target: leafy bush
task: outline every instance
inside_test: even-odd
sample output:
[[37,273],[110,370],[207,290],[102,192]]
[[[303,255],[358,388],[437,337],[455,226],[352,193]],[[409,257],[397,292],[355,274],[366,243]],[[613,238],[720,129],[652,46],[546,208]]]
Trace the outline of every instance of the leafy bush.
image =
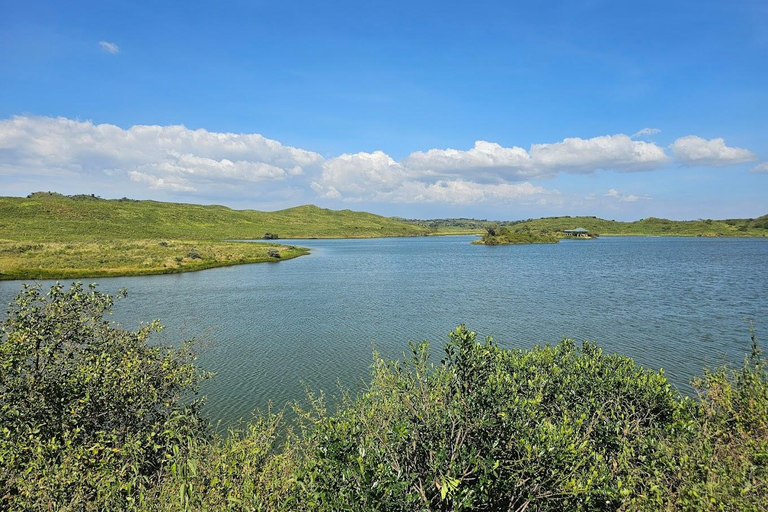
[[99,508],[110,502],[113,509],[122,508],[136,497],[135,491],[157,474],[178,439],[197,433],[201,427],[197,402],[186,403],[183,399],[205,376],[195,367],[189,345],[176,349],[147,345],[149,336],[161,328],[155,321],[135,331],[123,330],[104,320],[104,315],[111,313],[114,299],[92,287],[85,289],[78,283],[67,289],[56,283],[45,296],[38,286],[24,287],[12,304],[2,328],[0,342],[0,430],[0,508],[13,510],[44,509],[51,507],[80,508]]
[[443,362],[439,366],[429,365],[427,344],[412,345],[413,358],[405,363],[389,363],[377,358],[370,388],[358,399],[345,402],[336,416],[324,417],[321,406],[304,416],[314,422],[310,438],[313,451],[303,480],[313,489],[317,507],[333,510],[521,510],[530,507],[540,510],[616,509],[627,506],[637,492],[648,492],[645,473],[661,455],[655,445],[673,430],[681,413],[680,403],[662,373],[640,369],[628,358],[607,355],[590,343],[579,348],[569,339],[553,347],[539,347],[530,351],[501,350],[490,339],[478,344],[473,333],[460,326],[451,336]]
[[638,367],[630,358],[605,354],[591,342],[578,345],[571,340],[527,350],[500,349],[491,338],[481,341],[462,325],[451,333],[442,362],[430,364],[428,343],[411,344],[412,357],[402,363],[375,358],[370,385],[358,396],[344,394],[331,414],[322,395],[309,394],[309,408],[297,409],[299,434],[286,431],[280,415],[266,414],[222,437],[204,426],[198,413],[200,403],[183,399],[206,376],[197,370],[187,344],[178,350],[147,345],[148,336],[160,328],[155,322],[132,333],[103,320],[113,307],[113,298],[77,284],[66,290],[58,283],[44,296],[37,287],[24,288],[13,303],[2,328],[0,348],[0,510],[289,510],[293,511],[532,510],[763,510],[768,500],[768,369],[753,336],[752,352],[740,369],[719,368],[694,381],[700,396],[692,399],[678,396],[662,373]]
[[534,231],[527,227],[520,229],[512,230],[507,227],[495,227],[491,226],[486,228],[486,232],[482,237],[482,239],[472,243],[487,245],[521,244],[542,243],[557,243],[558,239],[555,235],[543,230]]

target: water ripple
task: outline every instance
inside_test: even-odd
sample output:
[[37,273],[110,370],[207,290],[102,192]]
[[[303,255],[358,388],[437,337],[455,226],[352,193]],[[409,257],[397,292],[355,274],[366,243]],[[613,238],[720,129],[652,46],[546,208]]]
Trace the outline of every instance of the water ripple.
[[[470,245],[471,236],[404,239],[292,241],[313,248],[312,255],[274,265],[247,265],[179,275],[99,279],[101,289],[111,292],[127,286],[130,297],[118,306],[115,318],[132,329],[141,321],[159,318],[169,327],[158,339],[171,343],[196,335],[205,341],[199,363],[218,375],[202,389],[209,397],[208,414],[228,424],[271,402],[279,409],[288,401],[304,398],[304,386],[333,393],[339,383],[357,390],[369,374],[374,349],[389,358],[400,358],[408,349],[408,341],[430,340],[437,362],[449,331],[461,322],[505,347],[529,347],[539,343],[556,343],[563,337],[598,342],[606,351],[627,354],[648,368],[663,368],[674,385],[689,393],[688,381],[705,366],[741,362],[749,347],[749,328],[743,317],[754,319],[759,332],[768,309],[768,241],[757,239],[602,238],[590,241],[565,241],[556,245],[486,247]],[[1,282],[0,299],[7,304],[18,291],[19,282]]]

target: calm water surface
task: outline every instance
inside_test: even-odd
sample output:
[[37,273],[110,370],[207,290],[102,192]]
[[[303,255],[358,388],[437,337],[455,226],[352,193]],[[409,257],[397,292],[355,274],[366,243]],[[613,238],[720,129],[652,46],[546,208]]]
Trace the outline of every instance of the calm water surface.
[[[98,279],[101,291],[113,292],[126,286],[130,296],[117,305],[115,319],[128,329],[157,317],[168,327],[157,339],[171,344],[193,336],[206,341],[199,362],[217,376],[203,388],[209,397],[208,415],[227,424],[271,403],[278,407],[304,396],[304,386],[333,393],[338,383],[358,389],[368,375],[374,349],[386,357],[402,357],[410,340],[431,340],[437,362],[448,332],[460,322],[505,347],[527,347],[568,337],[596,341],[607,351],[629,355],[645,366],[664,369],[671,382],[684,392],[690,391],[686,383],[705,366],[741,361],[750,348],[748,319],[753,320],[759,338],[766,339],[768,304],[768,239],[644,238],[605,238],[587,241],[564,240],[560,244],[486,247],[469,244],[475,237],[434,237],[361,240],[296,240],[291,243],[312,248],[311,255],[280,263],[247,265],[177,275]],[[20,282],[0,282],[0,301],[7,304],[19,290]]]

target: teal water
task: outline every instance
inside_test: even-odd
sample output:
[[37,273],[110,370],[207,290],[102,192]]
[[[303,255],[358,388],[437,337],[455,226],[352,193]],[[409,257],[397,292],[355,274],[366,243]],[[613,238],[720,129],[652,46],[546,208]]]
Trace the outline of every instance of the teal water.
[[[339,384],[358,390],[368,376],[374,348],[386,357],[399,358],[408,350],[408,340],[431,340],[436,362],[449,331],[462,322],[482,336],[492,335],[500,346],[522,348],[566,338],[595,341],[607,351],[629,355],[646,367],[663,368],[671,382],[683,392],[690,392],[687,382],[709,364],[740,363],[750,348],[748,319],[754,322],[759,338],[768,332],[768,239],[639,238],[608,237],[587,241],[563,241],[559,244],[487,247],[471,245],[472,236],[351,240],[295,240],[290,243],[312,248],[311,255],[275,264],[254,264],[177,275],[98,279],[100,289],[111,293],[126,286],[129,298],[118,303],[114,318],[129,329],[157,317],[168,327],[157,339],[170,344],[194,336],[204,341],[199,363],[217,375],[203,390],[209,397],[207,413],[227,424],[271,403],[277,408],[305,396],[304,386],[333,393]],[[8,303],[19,290],[21,282],[0,282],[0,302]]]

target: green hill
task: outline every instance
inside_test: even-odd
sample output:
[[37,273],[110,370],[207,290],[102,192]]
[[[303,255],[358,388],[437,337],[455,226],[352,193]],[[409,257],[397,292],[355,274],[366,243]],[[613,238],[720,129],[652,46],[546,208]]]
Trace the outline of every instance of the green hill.
[[523,221],[514,227],[518,228],[529,228],[533,230],[558,231],[580,227],[586,228],[588,231],[602,235],[679,236],[768,236],[768,215],[755,219],[744,219],[677,221],[651,217],[633,222],[624,222],[600,219],[595,217],[554,217]]
[[109,200],[87,195],[69,196],[53,193],[35,193],[26,198],[0,196],[0,279],[53,279],[172,273],[205,269],[236,264],[279,261],[306,254],[306,249],[283,245],[276,242],[253,244],[225,241],[270,238],[350,238],[425,235],[429,229],[369,213],[348,211],[335,211],[307,205],[274,212],[235,210],[221,206],[209,206],[123,199]]
[[481,234],[489,227],[507,227],[516,229],[528,229],[541,232],[554,232],[581,227],[599,235],[628,236],[698,236],[759,237],[768,236],[768,214],[755,219],[742,219],[677,221],[650,217],[639,221],[627,222],[601,219],[593,216],[582,216],[572,217],[568,216],[512,221],[494,221],[470,219],[450,219],[408,220],[410,223],[433,230],[440,234],[474,233]]
[[235,210],[222,206],[211,206],[122,199],[108,200],[90,196],[64,196],[59,194],[37,193],[26,198],[12,197],[0,197],[0,239],[20,241],[90,241],[122,239],[126,240],[164,238],[191,240],[260,239],[267,233],[275,233],[281,238],[351,238],[425,235],[429,229],[374,214],[347,210],[337,211],[307,205],[274,212],[263,212],[252,210]]

